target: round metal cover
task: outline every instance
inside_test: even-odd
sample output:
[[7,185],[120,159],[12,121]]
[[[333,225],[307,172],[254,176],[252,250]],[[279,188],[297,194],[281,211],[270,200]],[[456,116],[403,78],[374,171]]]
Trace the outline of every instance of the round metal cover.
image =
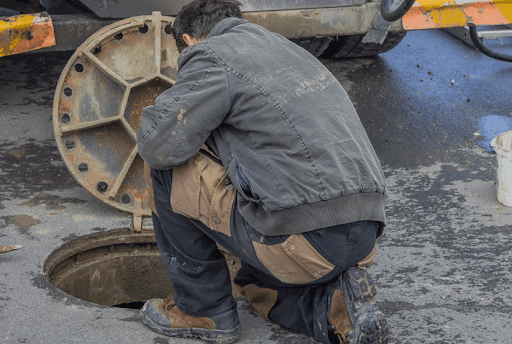
[[177,59],[178,53],[171,29],[173,18],[161,16],[158,11],[151,16],[143,16],[126,19],[107,26],[93,35],[80,46],[67,63],[58,82],[54,100],[53,121],[56,140],[62,157],[70,171],[80,184],[99,199],[121,210],[133,213],[135,217],[135,230],[140,229],[141,215],[151,215],[148,206],[148,195],[143,175],[143,162],[137,152],[136,133],[140,125],[141,110],[148,105],[152,105],[159,94],[173,85],[177,77]]

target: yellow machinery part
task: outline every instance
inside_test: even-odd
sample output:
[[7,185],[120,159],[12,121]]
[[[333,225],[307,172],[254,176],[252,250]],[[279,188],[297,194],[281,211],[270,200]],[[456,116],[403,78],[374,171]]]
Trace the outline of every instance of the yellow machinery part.
[[51,18],[46,12],[35,14],[26,14],[0,19],[0,57],[51,46],[56,45],[53,24]]
[[405,30],[413,30],[457,27],[471,25],[481,26],[484,25],[499,25],[510,24],[512,20],[512,0],[477,1],[459,0],[417,0],[413,7],[406,13],[402,19],[402,23]]

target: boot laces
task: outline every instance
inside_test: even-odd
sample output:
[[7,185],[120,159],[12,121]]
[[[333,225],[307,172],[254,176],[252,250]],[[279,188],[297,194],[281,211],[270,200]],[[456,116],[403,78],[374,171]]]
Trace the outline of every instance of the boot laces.
[[168,311],[175,306],[176,306],[175,302],[174,302],[173,298],[167,298],[162,301],[162,305],[164,309]]

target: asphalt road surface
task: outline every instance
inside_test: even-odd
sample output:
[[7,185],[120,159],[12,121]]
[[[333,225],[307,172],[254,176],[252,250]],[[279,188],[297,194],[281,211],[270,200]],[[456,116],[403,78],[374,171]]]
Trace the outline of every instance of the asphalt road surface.
[[[410,32],[398,47],[376,58],[323,61],[342,83],[353,101],[384,168],[390,193],[387,209],[388,223],[385,235],[380,239],[376,264],[369,270],[378,287],[377,303],[386,315],[392,332],[390,343],[509,343],[512,336],[512,252],[512,208],[499,203],[496,198],[496,155],[489,147],[489,141],[499,133],[512,129],[512,64],[490,59],[442,31]],[[200,343],[196,340],[172,339],[155,334],[140,323],[136,310],[101,306],[83,301],[63,293],[48,283],[43,273],[43,262],[50,253],[64,243],[83,235],[132,226],[132,216],[105,204],[80,187],[68,171],[60,156],[53,136],[52,105],[54,90],[69,53],[52,53],[14,56],[0,59],[0,245],[24,245],[20,250],[0,254],[0,343]],[[314,343],[308,337],[288,331],[263,319],[245,301],[239,301],[242,331],[239,343]]]

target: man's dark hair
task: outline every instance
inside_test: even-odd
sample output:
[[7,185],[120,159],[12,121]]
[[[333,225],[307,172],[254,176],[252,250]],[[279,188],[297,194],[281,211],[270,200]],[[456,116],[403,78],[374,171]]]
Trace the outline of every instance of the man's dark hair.
[[183,7],[174,20],[173,31],[178,48],[181,52],[187,46],[183,38],[183,34],[187,34],[196,39],[202,39],[206,38],[215,25],[225,18],[232,17],[242,18],[242,14],[240,9],[241,3],[235,0],[196,0]]

